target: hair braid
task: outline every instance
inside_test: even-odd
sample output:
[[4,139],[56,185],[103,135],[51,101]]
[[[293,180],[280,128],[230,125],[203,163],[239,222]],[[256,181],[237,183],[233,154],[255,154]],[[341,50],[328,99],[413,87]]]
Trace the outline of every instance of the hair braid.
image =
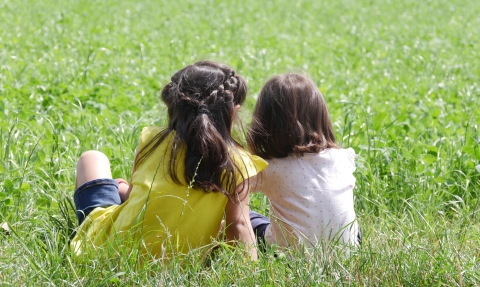
[[[186,67],[176,73],[162,91],[162,98],[168,108],[169,120],[169,126],[166,132],[175,131],[175,143],[172,147],[168,173],[175,183],[181,183],[177,174],[177,163],[181,156],[185,158],[185,171],[183,179],[187,182],[193,181],[194,186],[205,191],[220,191],[228,195],[234,191],[237,183],[238,175],[243,176],[230,153],[240,145],[231,137],[231,130],[235,106],[243,103],[246,96],[246,82],[227,66],[209,61],[202,61]],[[187,148],[183,154],[183,147]],[[164,140],[163,136],[159,141]]]

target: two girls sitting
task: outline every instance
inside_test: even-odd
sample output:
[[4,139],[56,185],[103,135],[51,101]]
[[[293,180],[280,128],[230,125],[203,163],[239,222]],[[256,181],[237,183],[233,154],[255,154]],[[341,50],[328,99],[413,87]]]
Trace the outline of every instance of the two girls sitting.
[[[78,162],[74,200],[80,225],[71,243],[72,251],[78,255],[109,242],[138,242],[142,254],[164,259],[171,252],[187,253],[189,250],[209,245],[216,236],[223,217],[225,216],[225,233],[229,242],[243,242],[252,260],[257,260],[257,241],[286,246],[302,244],[314,245],[321,241],[339,237],[342,243],[355,245],[359,243],[359,232],[353,207],[354,169],[354,150],[342,149],[336,144],[326,104],[320,92],[311,79],[303,75],[288,74],[272,78],[262,90],[257,102],[248,136],[249,153],[232,136],[232,126],[238,110],[245,100],[247,88],[245,81],[230,68],[219,63],[203,61],[186,67],[176,73],[162,91],[161,96],[168,109],[168,124],[167,128],[149,127],[143,129],[135,157],[130,184],[112,179],[109,160],[104,154],[97,151],[88,151],[82,154]],[[251,211],[249,207],[249,195],[255,188],[263,191],[270,201],[270,219]]]

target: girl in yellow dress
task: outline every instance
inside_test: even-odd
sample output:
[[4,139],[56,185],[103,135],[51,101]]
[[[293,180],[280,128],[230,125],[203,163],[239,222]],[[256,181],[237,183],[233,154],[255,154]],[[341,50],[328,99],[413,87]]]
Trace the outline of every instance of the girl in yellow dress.
[[168,108],[168,128],[148,127],[143,129],[138,146],[130,183],[113,180],[108,159],[102,152],[88,151],[82,154],[77,165],[76,189],[74,195],[74,200],[80,225],[71,244],[73,252],[78,255],[101,247],[108,242],[122,248],[139,248],[141,254],[159,258],[168,258],[170,252],[186,253],[190,250],[210,244],[217,235],[224,214],[227,239],[239,241],[244,244],[253,260],[257,259],[256,242],[249,218],[249,191],[255,176],[268,165],[264,160],[248,153],[232,138],[231,131],[233,121],[246,96],[246,82],[226,65],[208,61],[202,61],[186,67],[175,74],[161,92],[161,97]]

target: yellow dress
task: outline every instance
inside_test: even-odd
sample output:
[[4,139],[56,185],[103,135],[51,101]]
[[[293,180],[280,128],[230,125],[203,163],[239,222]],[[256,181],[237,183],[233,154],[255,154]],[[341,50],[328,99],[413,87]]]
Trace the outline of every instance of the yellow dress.
[[[159,146],[143,161],[139,163],[132,177],[132,191],[128,200],[120,205],[94,209],[79,227],[76,235],[71,242],[72,251],[77,255],[91,251],[95,252],[100,247],[107,243],[124,248],[128,246],[138,249],[143,255],[150,254],[156,258],[165,257],[169,252],[174,251],[185,253],[192,249],[210,244],[217,235],[228,199],[220,192],[206,192],[193,188],[188,189],[188,184],[182,181],[182,185],[175,184],[168,174],[168,167],[171,145],[175,132],[171,132]],[[263,159],[250,154],[244,150],[240,149],[232,156],[245,179],[254,176],[265,168],[267,164]],[[148,127],[143,129],[139,145],[137,151],[141,150],[150,140],[163,129],[156,127]],[[180,179],[184,173],[184,158],[181,156],[177,168],[177,173]],[[242,178],[238,176],[237,184],[241,183]]]

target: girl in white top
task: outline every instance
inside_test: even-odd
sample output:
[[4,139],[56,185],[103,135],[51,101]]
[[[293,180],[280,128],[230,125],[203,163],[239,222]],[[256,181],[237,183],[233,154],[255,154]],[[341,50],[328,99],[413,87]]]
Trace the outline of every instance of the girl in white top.
[[300,74],[285,74],[273,78],[266,83],[258,97],[247,139],[251,152],[267,160],[270,166],[258,176],[258,187],[270,200],[270,219],[254,212],[250,212],[251,221],[259,243],[265,242],[282,246],[296,246],[302,243],[312,247],[323,240],[327,242],[331,240],[346,244],[356,245],[362,243],[354,209],[353,191],[355,184],[355,178],[353,174],[355,170],[355,153],[353,149],[342,149],[337,145],[327,107],[322,94],[310,78]]

